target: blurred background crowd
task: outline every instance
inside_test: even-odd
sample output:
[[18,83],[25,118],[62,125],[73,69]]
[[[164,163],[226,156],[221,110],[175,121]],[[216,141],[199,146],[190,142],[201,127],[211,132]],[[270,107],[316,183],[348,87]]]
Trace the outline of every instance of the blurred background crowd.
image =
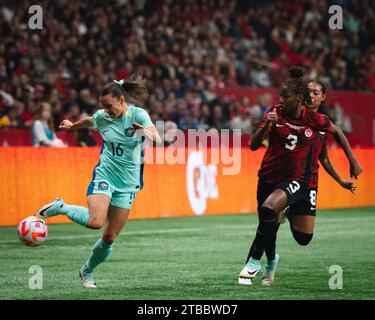
[[[217,88],[242,86],[257,87],[278,87],[283,80],[282,76],[291,65],[302,65],[306,71],[306,78],[321,80],[329,90],[375,91],[375,0],[346,0],[334,1],[344,8],[344,30],[329,30],[328,25],[330,1],[322,0],[256,1],[236,0],[186,0],[182,1],[162,0],[133,0],[84,1],[55,0],[51,1],[33,1],[43,7],[43,30],[29,30],[27,23],[29,18],[27,1],[3,1],[0,5],[0,127],[30,127],[37,120],[44,120],[51,125],[51,135],[63,119],[77,120],[96,111],[98,107],[98,93],[103,84],[113,80],[127,78],[134,72],[142,74],[148,80],[149,96],[142,106],[149,112],[153,121],[162,120],[167,121],[181,129],[238,128],[245,134],[251,134],[273,101],[270,94],[263,94],[253,101],[246,97],[238,101],[230,96],[217,94]],[[351,130],[350,120],[345,115],[338,104],[330,106],[332,119],[348,134]]]

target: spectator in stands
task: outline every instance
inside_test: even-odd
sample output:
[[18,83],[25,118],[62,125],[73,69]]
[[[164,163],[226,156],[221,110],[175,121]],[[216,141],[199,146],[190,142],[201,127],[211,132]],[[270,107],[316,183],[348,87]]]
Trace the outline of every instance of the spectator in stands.
[[185,130],[188,129],[187,124],[187,112],[188,114],[187,106],[187,102],[184,100],[182,99],[177,103],[175,112],[173,112],[171,116],[171,120],[177,124],[179,129],[181,130]]
[[71,104],[69,108],[68,112],[65,116],[64,118],[69,120],[74,123],[78,121],[81,117],[80,109],[78,105],[79,104]]
[[220,132],[220,130],[227,128],[228,128],[227,121],[226,122],[223,116],[222,107],[219,105],[214,105],[212,109],[211,119],[210,120],[209,124],[211,128],[215,128],[216,129]]
[[335,124],[337,126],[346,134],[351,134],[352,132],[352,126],[350,118],[344,111],[342,107],[339,103],[338,104],[337,102],[332,105],[331,106],[330,111]]
[[97,103],[97,101],[93,98],[89,89],[87,88],[80,90],[78,101],[77,101],[81,111],[83,111],[88,114],[92,114],[93,110]]
[[77,131],[77,146],[84,147],[90,146],[94,146],[96,145],[96,141],[95,140],[90,134],[90,133],[89,129],[85,128]]
[[24,127],[29,128],[31,127],[34,121],[34,116],[36,112],[36,106],[34,102],[30,101],[29,101],[27,105],[27,107],[25,111],[24,109],[21,115],[21,116],[23,124]]
[[205,127],[205,123],[201,116],[201,113],[199,104],[195,104],[197,105],[192,105],[190,108],[189,116],[187,118],[187,124],[188,128],[199,130],[197,129],[204,129]]
[[0,109],[6,108],[10,108],[12,107],[14,103],[14,99],[12,95],[2,90],[0,90]]
[[243,107],[240,111],[239,115],[235,116],[230,122],[230,128],[233,129],[240,129],[242,134],[251,134],[253,130],[252,129],[252,122],[250,116],[249,110],[247,108]]
[[21,116],[24,108],[22,103],[18,102],[19,101],[14,101],[13,104],[13,108],[9,108],[4,111],[2,116],[0,116],[0,127],[19,128],[23,127],[23,121]]
[[[23,25],[30,4],[24,1],[8,1],[0,7],[0,117],[14,107],[12,100],[23,102],[26,110],[22,116],[25,127],[29,124],[36,105],[42,101],[49,101],[57,125],[73,104],[78,103],[80,113],[92,114],[98,105],[96,89],[112,79],[122,79],[136,72],[143,73],[149,84],[150,98],[145,103],[145,108],[149,108],[155,118],[175,121],[180,129],[188,129],[189,106],[198,101],[205,124],[214,122],[213,115],[221,111],[205,113],[206,109],[214,110],[216,105],[221,106],[222,121],[228,125],[233,101],[228,97],[217,95],[216,88],[234,86],[275,87],[282,82],[281,72],[294,64],[303,65],[312,78],[320,80],[327,84],[327,89],[375,91],[375,76],[374,31],[375,1],[363,1],[351,0],[342,1],[345,15],[345,25],[343,30],[329,30],[327,26],[329,1],[257,1],[257,6],[251,1],[179,1],[161,0],[100,2],[79,0],[68,6],[66,0],[55,0],[51,5],[44,8],[44,15],[48,17],[44,29],[37,32],[24,32]],[[249,110],[255,128],[268,103],[259,104]]]
[[257,129],[263,117],[267,111],[268,111],[272,104],[272,95],[268,93],[267,93],[260,95],[257,100],[257,104],[253,105],[255,106],[250,107],[249,113],[252,120],[252,132]]
[[167,146],[175,142],[177,138],[177,131],[178,129],[177,124],[172,121],[166,121],[164,125],[164,132],[159,132],[160,135],[162,140],[163,141],[165,146]]
[[203,122],[203,129],[207,130],[209,129],[210,113],[210,109],[208,104],[202,104],[201,107],[201,118]]
[[46,102],[43,102],[38,105],[38,108],[36,116],[32,126],[32,146],[37,146],[64,147],[65,146],[62,140],[56,137],[54,125],[54,121],[52,115],[51,108],[50,104]]
[[1,117],[0,118],[0,128],[3,127],[17,127],[17,124],[15,120],[16,114],[15,109],[10,109]]

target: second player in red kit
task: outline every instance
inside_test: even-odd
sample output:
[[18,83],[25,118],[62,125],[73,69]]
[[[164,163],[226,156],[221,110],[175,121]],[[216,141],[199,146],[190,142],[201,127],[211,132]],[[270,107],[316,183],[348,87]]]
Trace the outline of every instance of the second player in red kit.
[[[357,187],[352,178],[356,178],[361,173],[362,169],[350,148],[346,143],[346,140],[342,138],[345,134],[337,127],[335,138],[337,143],[344,149],[350,165],[350,179],[343,179],[335,167],[329,156],[327,141],[327,133],[319,131],[320,140],[314,141],[314,145],[312,157],[312,175],[307,187],[307,191],[302,199],[291,207],[287,207],[284,211],[280,213],[277,219],[281,223],[285,222],[285,218],[288,218],[292,234],[294,238],[299,245],[305,246],[309,244],[313,237],[314,231],[317,199],[318,195],[318,180],[319,160],[327,173],[342,187],[350,191],[354,194]],[[316,80],[308,81],[308,87],[312,101],[308,108],[315,113],[320,113],[328,115],[327,108],[325,104],[326,94],[326,90],[324,84]]]
[[273,281],[276,269],[281,257],[275,252],[276,244],[276,236],[279,226],[276,218],[278,213],[287,207],[302,203],[310,205],[311,209],[315,210],[315,196],[311,188],[314,184],[315,176],[314,172],[317,162],[326,134],[333,134],[345,151],[349,153],[350,147],[344,134],[333,125],[327,116],[309,110],[306,106],[311,104],[311,99],[307,83],[304,79],[302,69],[294,67],[289,70],[290,75],[282,85],[279,98],[280,104],[271,108],[265,116],[258,129],[253,136],[251,143],[251,149],[256,150],[261,146],[264,139],[269,137],[269,145],[262,162],[258,175],[258,182],[257,195],[259,222],[256,235],[248,254],[247,262],[240,274],[239,279],[240,284],[252,285],[251,281],[261,270],[260,260],[263,254],[266,254],[267,262],[262,279],[262,285],[270,285]]

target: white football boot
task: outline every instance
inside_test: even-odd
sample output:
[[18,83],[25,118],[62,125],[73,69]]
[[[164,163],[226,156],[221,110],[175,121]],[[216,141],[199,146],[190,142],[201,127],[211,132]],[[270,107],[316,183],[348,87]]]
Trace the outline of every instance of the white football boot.
[[92,275],[92,273],[85,272],[84,267],[85,269],[84,265],[80,270],[79,272],[79,276],[84,287],[89,288],[96,288],[96,283]]
[[35,217],[44,219],[47,218],[54,216],[59,215],[59,210],[64,204],[64,200],[59,198],[56,198],[56,199],[49,203],[45,205],[36,212]]
[[260,260],[257,260],[250,258],[249,262],[245,265],[241,272],[239,276],[238,283],[241,285],[252,285],[252,279],[256,277],[256,276],[261,270]]

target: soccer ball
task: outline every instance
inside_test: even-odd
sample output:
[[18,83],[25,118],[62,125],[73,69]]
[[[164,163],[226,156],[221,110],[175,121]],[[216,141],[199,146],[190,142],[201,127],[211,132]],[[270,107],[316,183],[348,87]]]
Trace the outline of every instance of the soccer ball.
[[46,223],[43,219],[38,219],[34,216],[29,216],[20,222],[18,226],[18,238],[27,246],[37,246],[43,243],[47,239],[48,233],[48,228]]

